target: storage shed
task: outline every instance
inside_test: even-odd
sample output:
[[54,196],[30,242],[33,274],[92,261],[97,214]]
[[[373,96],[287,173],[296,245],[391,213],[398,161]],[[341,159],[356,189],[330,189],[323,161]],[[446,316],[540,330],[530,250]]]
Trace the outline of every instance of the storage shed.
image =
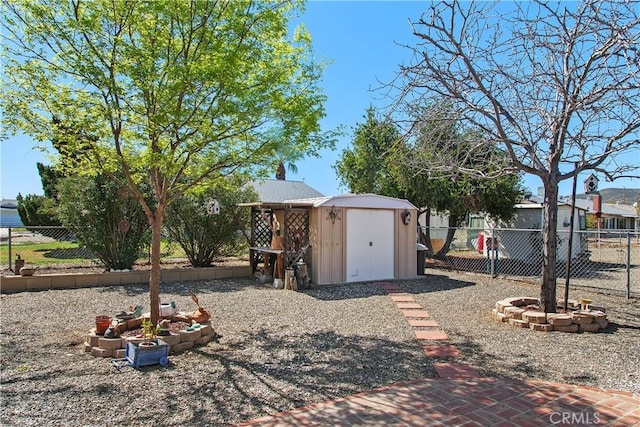
[[[254,271],[260,262],[266,261],[273,255],[282,256],[285,269],[295,268],[298,264],[304,264],[312,284],[325,284],[368,281],[417,277],[416,236],[416,207],[406,200],[371,194],[347,195],[264,201],[248,205],[252,210],[251,251],[250,256]],[[273,238],[275,234],[280,234],[280,243],[275,242]],[[274,270],[274,277],[279,277],[282,273]]]

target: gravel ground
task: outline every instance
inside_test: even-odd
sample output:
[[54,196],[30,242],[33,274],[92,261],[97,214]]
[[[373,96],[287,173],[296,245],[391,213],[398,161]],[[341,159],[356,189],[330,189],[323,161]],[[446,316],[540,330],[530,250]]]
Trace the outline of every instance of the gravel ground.
[[[126,368],[118,372],[107,359],[94,358],[83,352],[84,337],[97,314],[113,314],[138,303],[149,307],[146,286],[128,286],[35,292],[1,295],[0,328],[2,405],[0,424],[14,426],[187,426],[226,425],[407,380],[435,376],[434,359],[427,358],[395,303],[373,283],[349,284],[292,292],[261,287],[252,279],[162,284],[162,301],[176,301],[179,310],[190,311],[196,308],[188,293],[194,289],[202,305],[212,311],[214,328],[222,338],[203,347],[170,357],[170,367]],[[427,309],[463,353],[462,360],[473,364],[482,375],[546,380],[640,392],[640,301],[580,291],[575,297],[587,297],[607,307],[611,324],[605,333],[589,334],[544,333],[512,328],[491,318],[491,310],[498,299],[514,296],[537,296],[537,286],[449,272],[397,283]]]

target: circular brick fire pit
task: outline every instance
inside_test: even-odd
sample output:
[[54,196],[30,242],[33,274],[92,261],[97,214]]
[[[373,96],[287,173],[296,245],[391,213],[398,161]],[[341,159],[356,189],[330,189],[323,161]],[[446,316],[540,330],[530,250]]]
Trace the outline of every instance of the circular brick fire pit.
[[[515,297],[498,301],[493,311],[493,316],[503,322],[507,322],[514,327],[529,328],[536,331],[583,332],[597,332],[604,329],[609,325],[604,308],[588,304],[581,304],[575,300],[568,300],[567,312],[553,313],[545,313],[537,310],[538,299],[523,297]],[[564,307],[564,301],[558,301],[559,306]]]
[[[126,336],[127,331],[135,330],[141,328],[143,321],[149,319],[148,314],[143,316],[118,323],[116,327],[119,336],[115,338],[107,338],[102,335],[97,334],[94,327],[86,337],[85,346],[85,351],[96,357],[113,358],[125,358],[127,343],[130,342],[137,344],[145,340],[140,335],[134,336]],[[197,346],[205,345],[215,338],[216,334],[210,322],[199,323],[199,327],[191,328],[188,323],[183,323],[185,328],[175,332],[171,332],[167,335],[157,336],[170,346],[170,354],[176,354]],[[184,317],[179,314],[176,317],[168,316],[163,317],[175,322],[183,321]]]

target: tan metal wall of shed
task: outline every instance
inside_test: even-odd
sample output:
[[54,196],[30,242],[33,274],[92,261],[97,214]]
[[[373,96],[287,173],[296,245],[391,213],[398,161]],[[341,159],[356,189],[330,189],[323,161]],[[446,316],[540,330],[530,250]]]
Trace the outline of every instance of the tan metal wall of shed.
[[417,211],[411,211],[411,219],[406,226],[401,218],[402,210],[396,210],[395,215],[395,228],[396,232],[395,251],[395,278],[417,278]]
[[[320,285],[346,282],[346,249],[345,245],[348,226],[346,219],[346,208],[322,206],[312,209],[310,217],[310,240],[312,248],[311,255],[311,276],[313,284]],[[397,279],[417,277],[416,228],[416,210],[411,210],[411,222],[406,226],[400,217],[403,210],[394,209],[394,231],[395,235],[394,248],[394,277]],[[335,214],[335,221],[332,221],[331,213],[332,209]]]

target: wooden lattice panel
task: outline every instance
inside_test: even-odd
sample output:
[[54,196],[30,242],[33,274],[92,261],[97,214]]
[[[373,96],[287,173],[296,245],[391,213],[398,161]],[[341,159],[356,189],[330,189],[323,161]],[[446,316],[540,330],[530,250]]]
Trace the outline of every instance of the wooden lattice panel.
[[287,247],[285,265],[288,269],[302,257],[307,263],[307,256],[309,245],[309,210],[303,209],[290,209],[285,212],[285,237]]
[[[272,221],[273,212],[270,210],[258,210],[254,209],[252,212],[252,227],[251,246],[258,247],[270,247],[271,243],[272,235],[271,229],[269,225]],[[264,262],[263,254],[259,253],[256,253],[254,262]]]

